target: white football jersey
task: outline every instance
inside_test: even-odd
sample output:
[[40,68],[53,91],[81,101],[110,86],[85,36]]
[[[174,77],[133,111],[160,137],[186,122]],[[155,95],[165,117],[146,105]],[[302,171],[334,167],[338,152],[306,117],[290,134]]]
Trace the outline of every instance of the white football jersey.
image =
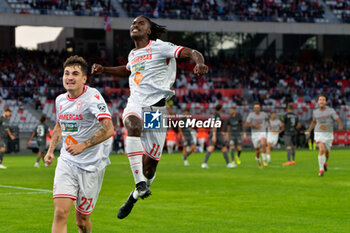
[[155,41],[150,40],[149,44],[145,47],[140,49],[134,49],[129,53],[128,60],[126,67],[131,73],[129,77],[130,95],[128,101],[138,103],[144,107],[153,105],[163,98],[169,99],[174,95],[174,91],[169,90],[175,81],[176,75],[176,62],[175,58],[178,58],[180,51],[185,47],[174,45],[170,43],[162,41],[158,39]]
[[78,97],[73,99],[68,96],[68,93],[61,94],[56,99],[56,109],[57,119],[61,127],[62,133],[62,147],[60,153],[60,158],[84,170],[90,171],[94,171],[102,169],[107,165],[110,164],[109,155],[111,148],[112,138],[110,138],[101,143],[86,149],[82,153],[75,156],[72,155],[66,151],[66,147],[72,144],[82,143],[92,137],[95,133],[101,129],[101,126],[99,120],[104,118],[111,119],[111,115],[109,111],[106,103],[99,91],[97,89],[86,86],[85,85],[83,94]]
[[326,106],[327,107],[323,110],[322,110],[319,108],[313,111],[313,120],[317,121],[316,122],[315,128],[315,132],[324,132],[333,133],[334,121],[336,121],[339,117],[334,109],[330,107]]
[[278,132],[280,129],[282,125],[282,122],[278,119],[272,120],[270,119],[269,121],[270,123],[268,127],[268,130],[269,132],[276,131]]
[[267,124],[268,117],[266,113],[264,112],[259,112],[258,116],[255,112],[250,112],[248,115],[246,122],[253,124],[258,124],[262,127],[260,129],[253,127],[251,127],[251,131],[252,133],[261,132],[266,132],[267,127],[268,123]]

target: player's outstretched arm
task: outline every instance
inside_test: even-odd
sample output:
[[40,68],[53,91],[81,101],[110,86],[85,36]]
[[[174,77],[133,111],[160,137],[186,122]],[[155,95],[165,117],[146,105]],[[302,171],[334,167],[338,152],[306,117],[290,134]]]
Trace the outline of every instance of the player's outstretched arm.
[[49,165],[51,164],[53,159],[54,159],[54,151],[58,144],[60,143],[62,134],[61,126],[60,125],[58,121],[55,126],[53,131],[49,148],[45,157],[44,158],[44,162]]
[[91,74],[93,74],[98,75],[103,73],[108,74],[114,75],[120,77],[129,77],[129,76],[131,72],[125,68],[127,67],[125,66],[107,67],[105,67],[99,64],[93,64]]
[[100,143],[106,140],[112,136],[114,135],[114,127],[111,119],[105,119],[99,120],[102,127],[99,131],[98,131],[89,139],[84,142],[66,147],[66,151],[73,155],[73,156],[79,154],[85,150],[87,148],[91,147]]
[[313,120],[312,121],[309,128],[305,133],[306,136],[310,135],[311,132],[314,128],[316,124],[316,122],[317,121]]
[[189,58],[193,60],[196,64],[193,71],[196,74],[202,75],[208,73],[208,68],[204,63],[204,58],[202,54],[199,51],[185,47],[181,52],[179,58]]

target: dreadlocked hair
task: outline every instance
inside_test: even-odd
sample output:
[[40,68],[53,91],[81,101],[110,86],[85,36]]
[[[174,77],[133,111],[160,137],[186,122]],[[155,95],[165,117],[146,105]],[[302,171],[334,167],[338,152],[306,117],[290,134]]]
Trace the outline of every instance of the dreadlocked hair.
[[152,40],[156,40],[160,38],[162,34],[167,32],[167,30],[166,26],[163,26],[156,23],[152,21],[147,17],[143,15],[139,16],[144,18],[150,23],[151,27],[151,34],[149,35],[149,39]]

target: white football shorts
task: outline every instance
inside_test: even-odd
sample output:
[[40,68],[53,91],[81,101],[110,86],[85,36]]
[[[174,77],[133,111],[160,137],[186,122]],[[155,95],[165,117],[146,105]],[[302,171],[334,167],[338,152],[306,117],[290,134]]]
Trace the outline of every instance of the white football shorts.
[[332,146],[333,138],[334,140],[333,132],[315,132],[314,135],[314,140],[316,143],[320,142],[324,143],[327,150],[330,151],[330,150]]
[[252,137],[251,135],[252,141],[254,148],[259,148],[261,145],[261,139],[264,138],[266,139],[266,132],[254,132],[256,133],[252,133]]
[[99,170],[94,172],[90,172],[77,167],[67,162],[60,158],[58,160],[55,172],[53,192],[53,198],[69,198],[74,200],[76,211],[83,215],[87,215],[91,214],[96,204],[100,190],[101,190],[105,169]]
[[278,133],[268,132],[267,137],[267,143],[271,143],[274,148],[276,146],[278,141],[279,135]]
[[[145,154],[156,161],[160,160],[165,142],[167,128],[164,127],[163,123],[167,121],[167,114],[165,106],[161,107],[153,107],[155,106],[147,107],[143,107],[135,103],[129,102],[123,112],[123,122],[125,126],[125,120],[128,116],[132,115],[136,116],[141,120],[143,128],[141,135],[141,141],[143,145],[144,151]],[[144,128],[143,120],[144,116],[143,111],[157,111],[158,109],[161,114],[160,122],[161,126],[159,129],[148,129]]]

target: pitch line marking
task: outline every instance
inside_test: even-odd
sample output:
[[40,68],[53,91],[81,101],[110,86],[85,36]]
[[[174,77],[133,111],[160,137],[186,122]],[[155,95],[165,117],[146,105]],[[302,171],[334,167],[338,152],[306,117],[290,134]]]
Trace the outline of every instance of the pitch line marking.
[[12,192],[8,193],[0,193],[0,196],[15,195],[24,195],[39,194],[46,194],[49,192],[45,192],[39,191],[41,192],[22,192],[10,193]]
[[22,190],[27,190],[41,192],[52,193],[52,190],[44,189],[39,189],[31,188],[16,186],[0,185],[0,187],[7,188],[17,189]]

